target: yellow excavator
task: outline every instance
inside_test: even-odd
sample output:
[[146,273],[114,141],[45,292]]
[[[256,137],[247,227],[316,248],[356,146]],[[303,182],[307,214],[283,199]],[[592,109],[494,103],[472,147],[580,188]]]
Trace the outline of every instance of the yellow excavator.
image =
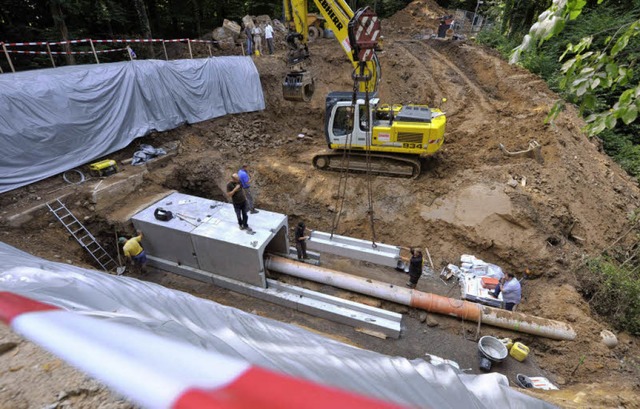
[[[367,7],[358,10],[354,13],[344,0],[313,0],[325,19],[325,27],[331,30],[354,66],[353,74],[354,84],[353,92],[331,92],[326,98],[326,106],[324,130],[329,150],[315,155],[312,161],[315,168],[324,170],[364,172],[372,174],[416,178],[421,172],[421,158],[435,154],[443,145],[446,120],[446,116],[441,110],[422,105],[381,104],[377,94],[381,71],[377,53],[380,36],[380,23],[374,12]],[[290,31],[286,38],[289,47],[288,60],[291,68],[283,83],[283,95],[286,100],[309,101],[315,89],[313,75],[304,67],[309,57],[308,47],[307,0],[284,0],[285,17]]]

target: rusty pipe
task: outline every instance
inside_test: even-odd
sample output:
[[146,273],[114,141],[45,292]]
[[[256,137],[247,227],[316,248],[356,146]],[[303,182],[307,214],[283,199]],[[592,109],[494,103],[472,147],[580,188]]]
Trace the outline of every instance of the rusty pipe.
[[568,340],[575,339],[576,335],[573,329],[567,324],[562,322],[494,308],[466,301],[453,299],[430,293],[410,289],[379,281],[356,276],[308,264],[302,263],[282,257],[268,254],[265,261],[265,267],[270,270],[356,292],[382,299],[440,314],[458,317],[466,320],[477,321],[487,324],[515,331],[548,337],[553,339]]

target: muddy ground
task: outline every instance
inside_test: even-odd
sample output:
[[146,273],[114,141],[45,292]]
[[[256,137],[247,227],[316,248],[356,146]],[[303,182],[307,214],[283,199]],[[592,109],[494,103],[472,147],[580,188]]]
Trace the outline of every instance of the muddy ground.
[[[518,67],[510,66],[494,52],[470,41],[456,42],[422,38],[435,26],[442,11],[430,3],[417,1],[384,23],[384,52],[379,55],[384,72],[379,95],[385,103],[423,103],[444,108],[448,118],[445,146],[437,156],[425,160],[422,176],[415,180],[381,177],[372,180],[377,240],[389,244],[428,247],[437,271],[449,263],[459,264],[460,254],[471,254],[520,274],[527,268],[532,274],[524,282],[521,312],[570,323],[579,335],[575,341],[554,341],[483,326],[476,334],[476,324],[440,317],[427,317],[419,312],[309,283],[296,283],[405,313],[403,336],[398,340],[379,340],[345,327],[160,271],[142,278],[242,309],[309,328],[359,346],[390,354],[416,358],[428,353],[459,361],[462,367],[478,373],[474,337],[487,334],[517,338],[532,348],[530,359],[521,364],[511,359],[497,369],[513,380],[516,372],[547,376],[562,388],[558,393],[536,393],[541,398],[565,407],[639,407],[640,349],[637,338],[618,332],[619,345],[611,351],[600,342],[600,331],[611,327],[593,312],[580,294],[576,271],[584,267],[584,260],[608,248],[628,231],[630,216],[637,210],[640,188],[579,130],[584,124],[571,106],[550,125],[543,120],[557,98],[541,79]],[[267,108],[262,112],[229,116],[145,137],[110,157],[119,160],[129,157],[141,142],[156,146],[180,140],[180,153],[154,166],[148,166],[143,187],[100,208],[86,198],[97,179],[72,188],[59,176],[1,195],[2,215],[1,240],[40,257],[92,267],[86,256],[42,208],[18,228],[8,222],[14,214],[66,193],[65,202],[114,253],[113,233],[131,232],[126,217],[157,194],[170,189],[222,201],[227,176],[245,161],[253,168],[258,207],[290,215],[290,227],[303,218],[312,229],[330,231],[338,206],[336,199],[339,174],[318,172],[309,165],[312,155],[326,147],[322,132],[324,98],[329,91],[352,89],[350,63],[335,40],[321,39],[309,46],[318,89],[309,104],[282,101],[281,82],[287,69],[283,53],[255,58],[263,86]],[[46,354],[34,362],[24,358],[43,354],[26,342],[19,341],[18,348],[3,355],[1,397],[17,396],[26,408],[73,401],[70,407],[128,407],[126,403],[95,385]],[[367,211],[367,179],[362,175],[349,178],[346,204],[336,233],[371,240]],[[365,265],[333,260],[340,269],[401,284],[407,277],[395,271],[380,271]],[[457,285],[425,276],[417,288],[455,297],[459,296]],[[531,157],[512,157],[502,154],[499,143],[513,151],[525,149],[533,139],[542,146],[543,164]],[[71,381],[64,387],[46,380],[52,373]],[[17,338],[3,328],[0,343]],[[145,171],[123,165],[121,175]],[[58,400],[59,391],[83,391]]]

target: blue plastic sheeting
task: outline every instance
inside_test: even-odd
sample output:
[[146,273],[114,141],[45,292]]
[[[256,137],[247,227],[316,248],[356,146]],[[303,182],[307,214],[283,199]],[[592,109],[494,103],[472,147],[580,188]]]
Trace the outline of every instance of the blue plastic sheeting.
[[469,408],[534,409],[547,409],[555,406],[509,388],[506,376],[496,373],[477,375],[466,374],[447,364],[434,365],[422,359],[411,360],[397,356],[389,356],[351,346],[305,330],[299,327],[251,314],[158,285],[123,276],[115,276],[60,263],[43,260],[0,242],[0,291],[9,291],[82,314],[136,327],[170,339],[176,340],[276,371],[375,398],[411,407],[449,409]]
[[196,123],[229,114],[263,110],[265,105],[258,71],[250,57],[215,57],[215,58],[169,61],[145,60],[93,65],[70,66],[0,75],[0,193],[20,187],[79,166],[124,148],[135,139],[154,131],[167,131],[185,123]]

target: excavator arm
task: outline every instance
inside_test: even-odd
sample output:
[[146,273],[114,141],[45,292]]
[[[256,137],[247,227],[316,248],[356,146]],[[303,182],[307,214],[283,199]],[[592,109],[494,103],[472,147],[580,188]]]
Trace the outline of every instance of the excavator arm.
[[[325,27],[331,30],[345,52],[354,67],[354,80],[358,80],[360,91],[376,92],[381,78],[381,68],[375,51],[380,33],[380,24],[376,15],[367,7],[360,9],[354,13],[344,0],[313,0],[325,19]],[[290,31],[287,37],[289,48],[288,61],[292,67],[283,84],[283,95],[286,100],[309,101],[314,91],[314,81],[311,75],[304,67],[304,63],[309,57],[308,46],[308,32],[309,28],[307,20],[308,8],[307,0],[284,0],[285,18]]]

